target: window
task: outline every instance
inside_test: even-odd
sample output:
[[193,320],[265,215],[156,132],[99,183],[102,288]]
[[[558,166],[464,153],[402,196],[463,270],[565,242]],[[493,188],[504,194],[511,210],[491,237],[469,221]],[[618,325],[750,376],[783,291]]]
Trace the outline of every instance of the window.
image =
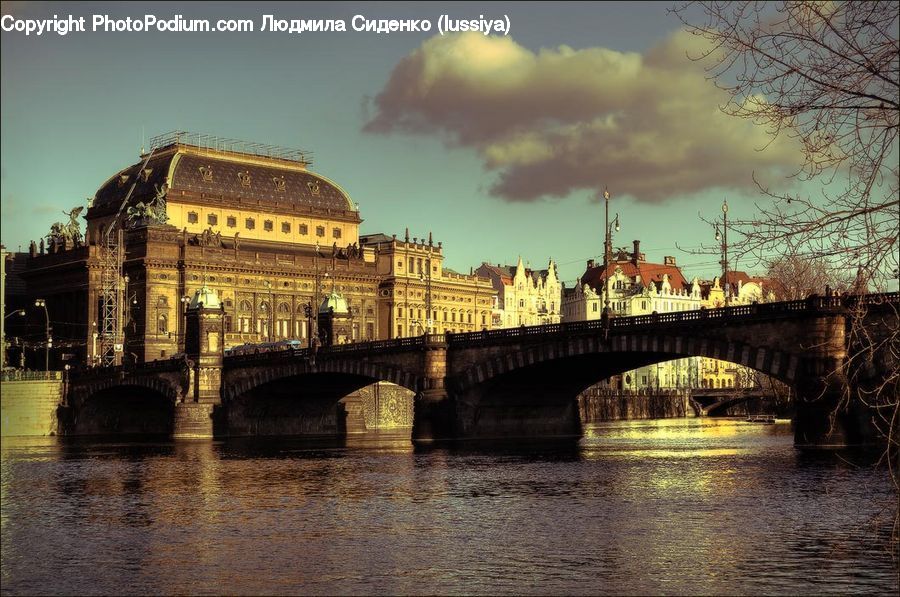
[[168,334],[168,317],[164,314],[160,314],[158,318],[158,323],[157,332],[160,334]]
[[308,226],[305,224],[299,224],[298,227],[298,233],[301,235],[308,235]]
[[257,227],[256,226],[256,222],[257,221],[252,218],[247,218],[244,222],[244,226],[246,226],[248,230],[252,230]]
[[598,310],[598,305],[597,303],[593,303],[592,306],[592,310],[593,312],[597,312]]
[[403,309],[402,307],[398,307],[397,309],[397,313],[398,317],[402,317],[403,315]]
[[199,213],[191,211],[193,212],[188,212],[187,219],[188,219],[188,223],[195,224],[193,223],[198,223],[199,219],[198,214]]
[[158,305],[161,307],[166,307],[168,304],[167,297],[165,296],[159,296],[158,299]]
[[409,263],[408,272],[412,274],[415,270],[415,259],[411,257],[409,259]]
[[333,238],[337,239],[341,239],[342,232],[340,228],[333,228],[332,234]]
[[208,224],[212,226],[214,226],[218,224],[218,219],[216,214],[208,214],[207,219]]
[[227,220],[227,226],[232,228],[236,227],[236,217],[232,216],[228,216],[226,222]]
[[287,222],[282,222],[281,227],[283,233],[289,234],[291,231],[291,224]]
[[269,232],[273,231],[274,225],[273,221],[269,220],[265,220],[264,223],[264,230],[268,232]]
[[317,226],[316,229],[316,236],[319,237],[324,237],[325,235],[325,227],[323,226]]
[[421,274],[422,272],[422,259],[417,259],[417,272]]

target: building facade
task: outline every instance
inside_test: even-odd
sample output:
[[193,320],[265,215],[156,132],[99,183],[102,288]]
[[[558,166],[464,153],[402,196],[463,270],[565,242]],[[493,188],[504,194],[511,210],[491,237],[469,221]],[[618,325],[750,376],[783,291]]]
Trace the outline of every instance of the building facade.
[[346,342],[388,338],[393,333],[379,317],[379,302],[383,297],[384,257],[379,265],[374,247],[359,244],[360,215],[354,202],[336,183],[310,170],[306,155],[295,150],[211,139],[198,135],[179,133],[162,137],[138,162],[119,171],[102,184],[86,210],[86,231],[82,236],[76,219],[81,209],[72,210],[70,225],[55,224],[45,243],[33,243],[24,273],[29,296],[45,299],[56,338],[69,342],[79,361],[98,365],[108,325],[108,285],[110,248],[121,238],[121,267],[115,306],[125,337],[116,348],[117,360],[153,361],[184,352],[185,312],[191,296],[204,285],[217,295],[223,304],[224,347],[297,338],[307,344],[316,330],[316,310],[327,293],[338,293],[348,306]]
[[410,238],[408,229],[403,240],[380,233],[363,236],[360,243],[367,251],[372,250],[381,281],[378,290],[378,323],[386,338],[414,336],[426,333],[458,333],[492,329],[491,308],[495,294],[490,280],[475,274],[462,274],[443,267],[444,254],[441,241],[435,244],[430,233],[428,239]]
[[483,263],[476,271],[478,275],[491,280],[492,286],[496,292],[496,299],[492,307],[492,320],[494,328],[505,328],[559,323],[561,319],[562,295],[562,285],[559,279],[556,264],[550,259],[546,270],[532,270],[524,265],[520,256],[516,266]]

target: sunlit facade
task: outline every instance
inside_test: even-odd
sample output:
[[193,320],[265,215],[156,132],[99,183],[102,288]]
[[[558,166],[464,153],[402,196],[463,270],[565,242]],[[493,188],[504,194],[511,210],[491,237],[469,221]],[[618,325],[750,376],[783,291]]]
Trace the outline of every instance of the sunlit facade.
[[484,263],[475,271],[478,275],[489,278],[496,293],[496,300],[493,305],[492,312],[493,328],[505,328],[559,323],[561,319],[562,285],[558,277],[556,264],[550,259],[546,270],[534,270],[527,268],[520,257],[516,266]]

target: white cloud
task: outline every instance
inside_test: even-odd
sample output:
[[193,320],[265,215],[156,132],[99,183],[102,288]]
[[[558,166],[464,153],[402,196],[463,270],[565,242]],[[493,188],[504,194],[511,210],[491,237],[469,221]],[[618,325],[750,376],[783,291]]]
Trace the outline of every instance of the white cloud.
[[440,134],[449,145],[470,147],[479,153],[487,169],[498,174],[491,193],[509,201],[531,201],[546,197],[562,197],[581,189],[609,188],[642,201],[655,202],[712,188],[741,189],[753,187],[752,174],[782,176],[795,170],[800,156],[789,140],[779,139],[772,143],[764,129],[749,122],[722,114],[718,109],[728,98],[705,78],[702,67],[686,58],[686,53],[696,54],[698,39],[679,32],[643,54],[619,52],[599,47],[576,50],[566,46],[533,52],[508,38],[484,36],[476,33],[431,38],[400,61],[375,101],[376,114],[365,127],[371,133]]

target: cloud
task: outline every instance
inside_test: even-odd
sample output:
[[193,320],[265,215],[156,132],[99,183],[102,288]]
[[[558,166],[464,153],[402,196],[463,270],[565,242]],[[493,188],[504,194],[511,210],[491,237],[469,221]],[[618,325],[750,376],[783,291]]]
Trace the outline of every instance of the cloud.
[[697,54],[699,39],[679,32],[642,54],[596,47],[577,50],[566,46],[533,52],[507,37],[488,37],[474,33],[430,38],[395,65],[387,83],[371,104],[375,114],[364,127],[369,133],[439,134],[449,146],[472,148],[479,154],[486,169],[497,174],[490,193],[508,201],[532,201],[548,197],[564,197],[577,190],[610,188],[612,192],[649,203],[712,189],[752,189],[752,173],[782,177],[797,170],[800,157],[795,145],[788,139],[771,140],[764,129],[747,121],[722,114],[718,108],[729,98],[706,79],[702,67],[686,58],[686,53]]

